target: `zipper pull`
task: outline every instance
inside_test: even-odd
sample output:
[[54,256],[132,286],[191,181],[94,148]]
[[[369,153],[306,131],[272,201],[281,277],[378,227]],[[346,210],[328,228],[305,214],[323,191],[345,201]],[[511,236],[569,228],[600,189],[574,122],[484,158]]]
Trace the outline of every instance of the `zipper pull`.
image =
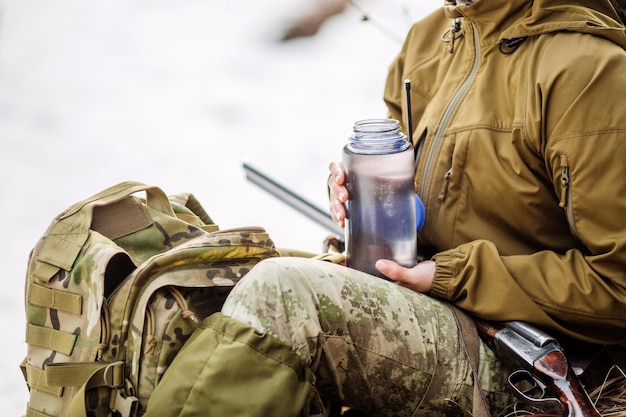
[[444,181],[440,192],[438,196],[438,200],[442,201],[445,200],[447,193],[449,185],[450,180],[452,176],[452,168],[451,168],[445,173],[444,177]]
[[561,192],[559,205],[562,209],[566,206],[567,202],[567,194],[570,181],[569,171],[569,167],[567,161],[566,155],[561,154],[559,157],[560,158],[561,176]]
[[458,33],[461,31],[461,22],[460,18],[455,18],[452,23],[451,27],[443,33],[441,37],[441,41],[445,43],[449,43],[448,50],[449,53],[453,53],[455,40],[463,35],[462,33]]

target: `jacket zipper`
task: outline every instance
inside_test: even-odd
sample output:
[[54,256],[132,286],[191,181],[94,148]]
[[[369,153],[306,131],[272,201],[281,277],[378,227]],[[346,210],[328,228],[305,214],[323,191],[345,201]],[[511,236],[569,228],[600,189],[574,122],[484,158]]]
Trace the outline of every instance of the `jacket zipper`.
[[570,230],[573,235],[578,239],[578,234],[574,220],[572,199],[570,169],[566,155],[560,153],[559,157],[561,172],[561,192],[559,206],[564,209]]
[[[437,149],[438,149],[444,133],[451,119],[452,115],[456,109],[465,93],[473,81],[478,71],[480,60],[480,45],[477,30],[474,25],[470,22],[472,28],[474,39],[475,58],[474,63],[469,75],[461,85],[455,94],[445,110],[438,129],[435,133],[432,145],[428,151],[421,189],[420,196],[428,200],[428,196],[426,188],[430,177]],[[446,175],[446,179],[448,182],[450,178]],[[428,201],[424,202],[428,207]]]

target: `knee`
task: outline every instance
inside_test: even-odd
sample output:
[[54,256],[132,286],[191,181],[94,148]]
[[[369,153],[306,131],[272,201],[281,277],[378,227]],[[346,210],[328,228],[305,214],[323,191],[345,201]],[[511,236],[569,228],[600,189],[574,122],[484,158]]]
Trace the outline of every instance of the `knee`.
[[286,278],[291,279],[297,274],[298,269],[296,266],[297,258],[281,257],[263,259],[249,271],[239,284],[249,284],[253,282],[263,282],[268,283],[273,282],[277,282]]
[[307,279],[306,274],[303,268],[299,266],[303,261],[310,261],[311,260],[301,258],[281,257],[264,259],[256,265],[240,280],[232,291],[230,296],[249,297],[253,297],[258,300],[267,300],[280,294],[286,292],[293,292],[294,288],[300,282]]
[[266,259],[261,261],[249,271],[247,275],[241,280],[240,284],[251,285],[258,285],[259,283],[281,285],[296,282],[302,279],[310,279],[320,275],[319,272],[324,266],[325,262],[315,260],[306,258],[292,257],[278,257]]
[[[315,289],[310,284],[309,267],[316,267],[305,259],[287,258],[269,258],[256,265],[233,289],[226,300],[221,311],[227,316],[253,327],[262,333],[267,332],[288,345],[297,347],[296,350],[306,349],[309,334],[316,336],[319,332],[315,323],[311,324],[311,320],[317,317],[317,298]],[[298,355],[307,361],[310,355],[304,351],[298,351]]]
[[278,273],[282,274],[286,271],[289,271],[297,263],[298,263],[301,258],[287,257],[274,257],[262,260],[249,271],[248,276],[252,276],[272,274]]
[[228,297],[227,304],[231,305],[235,303],[247,305],[249,309],[274,309],[304,308],[308,310],[315,309],[321,296],[334,299],[341,298],[340,293],[348,276],[347,268],[324,261],[306,258],[290,257],[278,257],[264,260],[260,262],[249,271],[238,283]]

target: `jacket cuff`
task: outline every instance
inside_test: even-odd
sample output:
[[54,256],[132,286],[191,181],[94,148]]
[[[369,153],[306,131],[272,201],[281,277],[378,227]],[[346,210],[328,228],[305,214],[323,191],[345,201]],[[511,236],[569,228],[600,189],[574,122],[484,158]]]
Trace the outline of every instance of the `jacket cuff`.
[[436,263],[436,268],[431,291],[431,295],[436,298],[449,299],[450,282],[455,277],[454,259],[456,258],[455,251],[451,250],[436,254],[433,258]]

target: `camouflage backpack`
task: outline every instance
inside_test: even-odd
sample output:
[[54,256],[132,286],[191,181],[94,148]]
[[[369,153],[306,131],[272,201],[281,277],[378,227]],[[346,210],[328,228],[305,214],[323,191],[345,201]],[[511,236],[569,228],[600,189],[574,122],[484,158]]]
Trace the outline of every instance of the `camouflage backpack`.
[[[93,416],[131,416],[143,414],[149,397],[170,363],[201,320],[219,309],[231,288],[261,259],[279,255],[264,228],[259,227],[219,230],[192,194],[182,194],[168,197],[161,189],[134,182],[123,182],[74,205],[56,218],[34,248],[29,259],[25,292],[27,356],[21,365],[30,393],[26,417]],[[145,191],[145,199],[135,195]]]

